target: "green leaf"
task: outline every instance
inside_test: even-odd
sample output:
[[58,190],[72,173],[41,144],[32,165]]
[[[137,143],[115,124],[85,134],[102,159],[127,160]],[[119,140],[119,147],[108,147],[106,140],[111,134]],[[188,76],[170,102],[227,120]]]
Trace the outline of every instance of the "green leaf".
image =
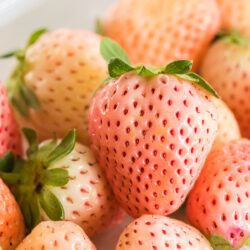
[[43,188],[40,195],[40,204],[43,209],[47,215],[50,219],[56,221],[65,219],[64,210],[64,209],[61,203],[53,193],[49,190],[45,188]]
[[219,98],[219,97],[216,91],[210,86],[208,82],[205,81],[202,77],[195,73],[191,72],[189,73],[187,73],[187,75],[195,80],[197,80],[199,81],[194,83],[196,83],[201,86],[201,87],[205,89],[216,97]]
[[43,161],[43,160],[47,160],[46,159],[51,152],[55,147],[57,144],[57,139],[55,134],[53,139],[54,140],[52,140],[45,144],[40,147],[39,146],[38,155],[39,159]]
[[195,79],[187,74],[175,74],[175,76],[183,80],[189,81],[193,83],[197,83],[200,81],[197,79]]
[[25,47],[28,47],[34,44],[40,37],[42,35],[48,31],[48,29],[46,28],[41,28],[33,32],[29,38],[28,43],[27,41],[27,46]]
[[18,183],[20,180],[20,175],[17,173],[12,173],[0,172],[0,175],[2,179],[3,179],[5,183],[12,186],[13,185],[19,184]]
[[27,105],[24,100],[23,100],[19,94],[15,95],[14,93],[11,97],[9,94],[9,99],[11,103],[19,112],[22,116],[27,117],[28,117],[28,109]]
[[23,50],[17,49],[6,53],[2,55],[0,55],[0,59],[2,59],[9,58],[14,56],[18,58],[23,57],[24,57],[24,53]]
[[231,250],[233,249],[230,244],[225,238],[220,235],[217,235],[215,234],[210,236],[209,240],[214,250]]
[[38,99],[34,92],[29,88],[25,85],[24,84],[20,84],[20,92],[26,104],[32,108],[37,111],[38,110],[40,109],[40,104]]
[[176,60],[176,61],[169,63],[165,68],[163,72],[163,73],[168,74],[184,74],[190,72],[190,71],[192,68],[192,62],[188,60]]
[[11,151],[7,153],[0,158],[0,171],[3,172],[8,172],[12,171],[13,167],[14,167],[15,157],[13,152]]
[[24,168],[24,164],[25,166],[26,161],[19,156],[18,156],[14,164],[14,167],[12,172],[15,173],[17,173],[21,172]]
[[45,174],[44,181],[43,181],[45,185],[55,186],[56,187],[60,187],[66,185],[69,181],[69,175],[67,170],[66,169],[58,168],[53,168],[55,169],[50,169],[46,170]]
[[243,246],[250,246],[250,236],[243,244]]
[[105,37],[106,38],[103,38],[101,42],[100,49],[101,54],[106,61],[109,62],[113,58],[117,58],[126,63],[126,64],[130,64],[130,61],[126,53],[123,48],[120,47],[117,43],[110,39]]
[[216,37],[216,41],[218,39],[224,39],[222,40],[228,43],[232,43],[238,45],[245,46],[249,46],[250,44],[250,40],[245,37],[237,30],[234,29],[230,31],[223,31],[223,30],[218,33],[217,33]]
[[75,146],[76,140],[76,130],[72,130],[74,131],[67,132],[69,133],[64,137],[59,145],[50,153],[46,162],[47,164],[45,165],[48,165],[55,161],[59,160],[71,153]]
[[25,220],[25,223],[28,229],[31,230],[32,228],[32,224],[31,213],[29,203],[30,205],[30,200],[28,200],[28,195],[27,195],[23,197],[20,197],[18,200],[18,202],[19,204],[23,215]]
[[25,136],[28,141],[30,146],[29,147],[26,153],[27,153],[28,157],[29,156],[37,152],[38,150],[38,139],[36,131],[30,128],[23,128],[22,130]]
[[103,81],[98,84],[94,92],[92,97],[94,97],[100,88],[101,88],[109,83],[113,78],[109,76],[107,77],[106,77]]
[[40,210],[39,199],[37,195],[35,194],[32,198],[29,203],[30,214],[31,218],[30,225],[31,223],[31,228],[33,228],[40,222],[41,218]]
[[143,65],[139,65],[136,67],[137,75],[144,77],[151,77],[155,75],[157,75],[148,68]]
[[95,32],[100,35],[104,35],[102,28],[100,19],[97,19],[96,22],[95,28]]
[[116,78],[117,77],[122,75],[126,73],[134,70],[134,68],[128,64],[118,58],[114,58],[112,59],[111,59],[109,64],[108,67],[110,77]]

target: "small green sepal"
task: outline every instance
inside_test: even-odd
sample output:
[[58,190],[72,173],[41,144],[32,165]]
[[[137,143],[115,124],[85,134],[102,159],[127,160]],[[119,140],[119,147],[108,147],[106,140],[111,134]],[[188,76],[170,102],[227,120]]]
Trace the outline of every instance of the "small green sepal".
[[209,237],[209,239],[210,243],[214,250],[233,250],[233,249],[230,244],[223,236],[215,234],[214,234]]
[[105,38],[102,39],[100,47],[100,51],[104,59],[108,62],[113,58],[117,58],[121,60],[127,64],[130,64],[130,62],[129,58],[126,53],[124,49],[120,47],[117,43],[110,39],[105,37]]
[[96,18],[95,28],[95,32],[98,34],[103,36],[104,34],[101,24],[101,22],[99,18],[97,20]]
[[10,76],[7,83],[7,92],[10,103],[17,109],[22,116],[27,117],[29,113],[27,108],[31,108],[37,111],[40,109],[40,104],[38,98],[32,90],[26,86],[25,81],[25,75],[28,69],[26,59],[26,55],[27,49],[37,41],[47,30],[46,28],[42,28],[33,32],[29,38],[26,45],[24,49],[17,49],[0,56],[0,59],[9,58],[14,56],[19,61]]
[[33,129],[27,128],[23,128],[23,132],[29,143],[29,147],[27,151],[27,159],[23,159],[20,157],[15,157],[12,152],[5,154],[0,160],[0,176],[10,188],[22,210],[28,230],[30,230],[40,222],[41,218],[41,208],[51,220],[63,220],[65,216],[64,213],[64,209],[59,199],[51,191],[48,187],[62,187],[69,183],[70,177],[68,171],[65,167],[64,163],[59,167],[55,167],[51,164],[62,159],[66,156],[71,153],[75,146],[76,140],[76,130],[69,131],[57,146],[57,137],[56,136],[51,140],[40,146],[38,144],[39,141],[36,133]]
[[99,88],[108,83],[113,79],[121,76],[126,73],[133,71],[138,75],[144,77],[153,77],[159,74],[169,74],[198,85],[205,89],[213,95],[218,98],[218,94],[216,92],[203,78],[196,74],[192,72],[190,72],[192,68],[192,62],[188,60],[180,60],[174,61],[170,63],[164,67],[148,67],[141,64],[134,66],[131,65],[128,57],[126,53],[117,43],[112,40],[108,38],[103,38],[101,42],[100,51],[104,59],[109,63],[108,68],[109,76],[105,80],[100,83],[95,91],[95,95]]
[[49,189],[45,188],[44,187],[41,191],[40,197],[40,202],[41,206],[49,218],[54,221],[64,220],[65,218],[64,209],[61,203],[58,199]]
[[47,169],[45,173],[44,182],[45,186],[46,185],[52,186],[59,187],[66,185],[69,181],[69,175],[67,170],[66,169],[58,168],[55,168],[51,169]]
[[27,156],[32,156],[30,155],[34,154],[38,152],[38,138],[37,134],[34,129],[28,128],[23,128],[22,131],[29,143],[29,147],[26,152]]
[[71,153],[75,146],[76,141],[76,137],[77,133],[76,130],[71,130],[73,131],[69,131],[67,135],[63,138],[61,142],[48,156],[47,161],[46,159],[46,164],[49,166],[52,162],[57,161],[65,157],[66,156]]
[[221,30],[223,31],[218,32],[216,36],[216,40],[221,39],[226,42],[229,43],[230,43],[243,46],[250,46],[250,40],[242,35],[238,30],[234,29],[230,31]]
[[14,166],[15,158],[14,153],[11,151],[7,153],[0,158],[0,172],[4,172],[7,173],[12,171]]
[[250,248],[250,236],[243,244],[243,246],[249,246]]

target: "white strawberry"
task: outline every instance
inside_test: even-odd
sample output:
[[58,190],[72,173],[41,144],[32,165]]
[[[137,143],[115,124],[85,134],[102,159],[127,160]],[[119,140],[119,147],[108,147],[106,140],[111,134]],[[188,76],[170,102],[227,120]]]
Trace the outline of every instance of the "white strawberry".
[[[12,172],[7,175],[6,181],[13,185],[13,191],[23,211],[28,228],[35,226],[41,219],[63,220],[72,221],[81,226],[89,236],[120,221],[123,217],[123,213],[119,208],[105,177],[98,165],[91,151],[87,147],[75,142],[76,138],[76,131],[70,131],[58,145],[56,139],[45,142],[38,146],[38,140],[34,131],[30,129],[23,129],[24,132],[29,141],[30,145],[29,149],[27,150],[28,160],[24,161],[17,161]],[[21,164],[21,170],[16,164]]]
[[38,225],[24,240],[15,250],[32,250],[36,249],[47,250],[96,250],[96,248],[81,228],[75,224],[71,222],[54,222],[51,221],[47,222],[43,222]]

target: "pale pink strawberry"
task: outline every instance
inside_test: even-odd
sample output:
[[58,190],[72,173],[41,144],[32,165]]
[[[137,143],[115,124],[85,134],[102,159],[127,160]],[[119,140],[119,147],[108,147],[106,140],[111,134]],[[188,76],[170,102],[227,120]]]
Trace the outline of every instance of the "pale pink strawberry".
[[249,38],[250,38],[250,5],[249,0],[217,0],[218,5],[221,13],[221,25],[223,29],[229,30],[236,29]]
[[[74,150],[67,156],[53,164],[49,169],[58,168],[66,168],[70,177],[69,183],[61,187],[48,187],[51,192],[60,200],[65,212],[65,220],[73,222],[81,226],[88,235],[91,236],[97,232],[111,227],[121,222],[124,217],[124,213],[119,207],[109,186],[105,176],[99,166],[89,148],[81,144],[76,143]],[[48,217],[44,215],[43,219],[48,219]]]
[[218,131],[212,148],[211,151],[214,151],[231,141],[234,140],[240,139],[241,137],[240,129],[237,121],[233,113],[225,103],[220,99],[216,98],[212,98],[212,100],[215,105],[217,113],[218,123]]
[[116,250],[141,250],[146,249],[159,250],[163,249],[166,250],[181,249],[186,250],[190,249],[203,250],[213,250],[206,238],[196,229],[189,225],[188,225],[181,221],[158,215],[143,215],[128,225],[122,233],[116,246]]
[[15,199],[8,188],[3,182],[1,178],[0,181],[0,249],[5,250],[10,250],[15,249],[18,244],[22,241],[25,236],[25,227],[24,220],[19,207]]
[[250,238],[250,177],[250,141],[246,140],[238,140],[230,143],[211,154],[207,160],[205,165],[199,178],[190,194],[187,204],[187,214],[191,224],[209,236],[215,234],[219,234],[229,241],[232,247],[238,249],[249,236]]
[[233,111],[240,126],[241,132],[244,137],[250,138],[250,110],[249,106],[250,92],[250,40],[245,39],[235,32],[231,34],[226,34],[225,37],[217,41],[208,49],[201,67],[201,74],[217,91],[221,97],[229,107]]
[[6,93],[6,91],[2,82],[0,80],[0,157],[7,153],[7,152],[12,151],[17,155],[21,155],[22,153],[22,147],[21,138],[18,127],[12,112],[9,105],[8,100]]
[[188,59],[194,61],[194,69],[196,69],[207,47],[220,27],[220,15],[218,6],[215,0],[180,0],[176,1],[170,0],[119,0],[110,8],[100,20],[101,31],[104,35],[113,39],[119,43],[126,51],[134,64],[140,63],[153,66],[161,66],[178,59]]
[[33,230],[16,249],[17,250],[66,250],[96,250],[96,248],[81,228],[77,225],[71,222],[55,222],[49,221],[47,222],[43,222],[38,225]]
[[146,213],[165,215],[172,213],[181,206],[199,175],[205,160],[211,148],[217,132],[216,110],[213,104],[209,99],[209,94],[187,82],[171,75],[161,74],[149,78],[139,76],[131,72],[113,80],[96,94],[91,105],[89,116],[89,132],[92,144],[92,148],[101,166],[104,170],[117,199],[129,214],[136,217]]

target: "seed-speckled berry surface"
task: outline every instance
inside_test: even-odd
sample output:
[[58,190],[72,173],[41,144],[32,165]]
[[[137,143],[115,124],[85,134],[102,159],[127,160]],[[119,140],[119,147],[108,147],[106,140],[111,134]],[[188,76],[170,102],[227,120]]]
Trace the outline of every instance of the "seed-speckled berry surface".
[[234,113],[240,126],[241,132],[244,137],[250,138],[250,109],[249,105],[250,93],[250,45],[244,46],[226,42],[227,41],[220,40],[213,44],[207,52],[201,67],[201,74],[217,91],[221,97]]
[[211,154],[207,160],[205,165],[199,178],[190,194],[187,204],[187,214],[191,224],[208,235],[213,234],[219,234],[225,237],[231,244],[234,248],[238,249],[241,245],[250,235],[250,188],[250,140],[238,140],[230,143]]
[[171,61],[178,59],[187,59],[194,60],[194,69],[197,68],[199,60],[201,59],[203,53],[219,28],[219,10],[215,0],[180,0],[176,1],[168,0],[123,0],[114,5],[101,19],[101,25],[103,34],[115,40],[127,51],[132,63],[142,63],[147,65],[158,66],[165,65]]
[[89,114],[90,127],[89,132],[92,144],[92,148],[100,165],[104,170],[117,199],[129,214],[136,217],[146,213],[167,215],[177,210],[184,201],[199,174],[216,135],[217,129],[216,110],[206,93],[188,83],[173,76],[161,75],[151,78],[143,78],[132,73],[128,73],[110,83],[98,92],[92,103]]
[[121,235],[117,244],[116,250],[140,250],[144,249],[161,250],[163,249],[168,250],[176,250],[180,249],[185,250],[193,249],[200,250],[213,250],[209,243],[203,235],[196,229],[188,225],[183,222],[163,216],[149,215],[144,215],[131,223],[127,226]]
[[58,137],[63,137],[69,130],[74,128],[78,130],[78,139],[80,143],[88,144],[88,127],[87,114],[90,102],[94,91],[96,87],[106,76],[107,65],[99,51],[101,37],[93,33],[81,30],[60,29],[45,34],[32,46],[28,50],[26,54],[27,70],[25,77],[25,82],[26,86],[32,89],[40,101],[41,109],[37,112],[33,110],[29,110],[29,117],[26,119],[17,114],[18,120],[21,126],[33,127],[37,132],[41,141],[52,137],[55,131]]

